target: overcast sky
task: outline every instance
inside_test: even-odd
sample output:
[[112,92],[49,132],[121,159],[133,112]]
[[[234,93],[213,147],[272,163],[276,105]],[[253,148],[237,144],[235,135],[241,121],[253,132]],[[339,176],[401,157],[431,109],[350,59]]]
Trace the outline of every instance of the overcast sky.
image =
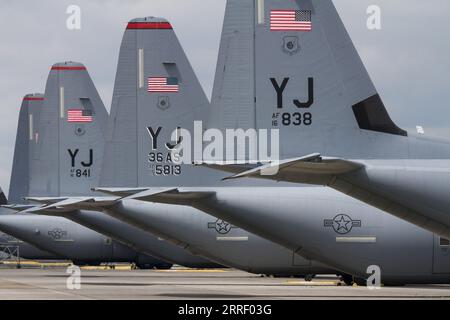
[[[120,42],[127,21],[135,17],[150,16],[161,16],[170,20],[208,96],[211,94],[225,4],[225,0],[33,0],[0,0],[0,90],[1,94],[0,119],[0,187],[8,191],[19,108],[24,93],[43,92],[50,66],[55,62],[69,60],[82,62],[86,65],[108,109],[110,105]],[[418,124],[423,126],[427,134],[450,136],[450,0],[334,0],[355,44],[393,119],[403,128],[413,128]],[[382,29],[378,31],[369,31],[366,26],[367,15],[366,10],[369,5],[378,5],[382,11]],[[66,28],[68,5],[78,5],[81,9],[81,30],[71,31]]]

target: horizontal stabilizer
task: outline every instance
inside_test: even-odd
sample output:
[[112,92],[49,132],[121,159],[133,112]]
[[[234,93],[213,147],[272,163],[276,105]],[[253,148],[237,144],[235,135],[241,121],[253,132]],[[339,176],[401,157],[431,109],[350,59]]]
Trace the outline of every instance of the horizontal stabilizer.
[[322,157],[320,154],[316,153],[310,155],[298,158],[279,161],[257,167],[226,178],[223,180],[242,178],[247,177],[262,178],[280,181],[284,181],[300,183],[308,183],[316,177],[317,178],[324,181],[328,179],[328,177],[345,174],[358,170],[363,167],[363,164],[357,162],[336,158],[330,158]]
[[208,161],[202,160],[204,161],[193,162],[194,167],[195,166],[201,166],[226,172],[233,173],[238,173],[256,168],[266,164],[266,163],[251,164],[247,163],[238,163],[235,161],[227,162],[229,161]]
[[86,210],[105,207],[110,206],[116,203],[121,198],[117,197],[89,197],[84,198],[69,198],[65,200],[51,205],[46,207],[48,209],[64,209],[77,210],[81,210],[85,209]]
[[82,203],[91,202],[93,198],[80,198],[76,197],[78,198],[68,198],[62,201],[46,206],[46,209],[55,209],[59,208],[70,209],[77,209],[76,206],[78,204]]
[[53,201],[57,198],[30,198],[27,200],[39,202],[44,203],[47,205],[34,207],[23,211],[25,213],[46,214],[53,213],[60,213],[69,212],[75,210],[88,210],[105,207],[115,204],[121,198],[117,197],[72,197],[70,198],[64,198],[60,201]]
[[58,214],[63,212],[72,211],[71,209],[56,209],[50,206],[41,205],[39,206],[40,205],[33,207],[23,211],[20,212],[23,213],[29,214],[46,215],[58,215]]
[[34,202],[48,205],[66,200],[69,197],[25,197],[24,200],[30,201]]
[[92,191],[95,191],[119,197],[126,197],[148,190],[148,188],[103,188],[99,187],[101,188],[92,188]]
[[28,209],[35,207],[35,205],[17,204],[13,204],[9,205],[2,205],[1,207],[12,210],[19,212],[21,212]]
[[181,191],[177,188],[168,189],[164,190],[152,188],[129,197],[127,199],[133,199],[142,201],[163,203],[170,204],[187,204],[193,201],[202,199],[207,198],[215,194],[215,192],[203,191]]

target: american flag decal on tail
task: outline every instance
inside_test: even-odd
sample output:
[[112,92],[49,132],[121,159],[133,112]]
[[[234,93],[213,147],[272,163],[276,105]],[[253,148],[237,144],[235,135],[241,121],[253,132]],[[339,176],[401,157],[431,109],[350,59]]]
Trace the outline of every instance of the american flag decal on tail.
[[148,79],[148,92],[151,93],[175,93],[179,92],[179,83],[177,78],[155,77],[151,77],[149,78]]
[[67,121],[70,122],[92,122],[93,120],[92,110],[73,109],[69,109],[67,113]]
[[311,31],[312,29],[311,10],[271,10],[270,19],[270,31]]

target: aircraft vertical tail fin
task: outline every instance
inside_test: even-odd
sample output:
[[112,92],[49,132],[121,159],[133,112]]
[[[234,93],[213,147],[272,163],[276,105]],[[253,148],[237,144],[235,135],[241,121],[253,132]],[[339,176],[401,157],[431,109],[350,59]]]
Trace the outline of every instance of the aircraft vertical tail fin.
[[[253,115],[256,129],[279,129],[281,138],[280,145],[281,157],[286,158],[320,152],[327,155],[364,156],[370,155],[373,151],[366,147],[368,140],[389,134],[392,139],[400,139],[408,134],[392,121],[338,13],[331,0],[228,0],[221,49],[215,82],[212,106],[216,114],[215,119],[227,119],[227,115],[237,116],[236,107],[241,115],[245,114],[250,124]],[[247,85],[233,86],[232,79]],[[222,120],[228,127],[234,123],[230,120]],[[247,79],[240,74],[243,69],[248,75]],[[236,126],[242,125],[238,119],[234,121]],[[402,153],[401,149],[393,153]],[[246,44],[238,46],[241,42]]]
[[255,73],[254,54],[254,1],[227,0],[227,3],[221,37],[219,52],[215,76],[211,105],[211,113],[208,125],[212,128],[222,129],[233,128],[239,128],[246,129],[255,127],[255,94],[254,77]]
[[194,120],[204,121],[209,110],[209,102],[184,52],[170,23],[163,18],[147,17],[135,19],[129,22],[125,31],[121,45],[113,95],[104,164],[100,185],[106,187],[129,187],[178,185],[182,180],[194,183],[199,177],[196,169],[189,165],[179,164],[176,153],[172,152],[181,142],[181,129],[193,132]]
[[47,81],[44,100],[37,130],[39,138],[38,145],[30,170],[30,195],[37,196],[85,195],[91,193],[90,189],[98,184],[104,148],[105,133],[108,114],[89,75],[85,66],[81,63],[69,62],[53,64]]
[[37,94],[28,94],[23,99],[19,113],[18,125],[17,129],[15,147],[10,181],[9,194],[9,198],[12,203],[20,204],[24,202],[24,197],[29,196],[30,176],[30,170],[31,158],[35,151],[36,145],[39,139],[37,129],[39,122],[40,114],[44,98],[43,94]]

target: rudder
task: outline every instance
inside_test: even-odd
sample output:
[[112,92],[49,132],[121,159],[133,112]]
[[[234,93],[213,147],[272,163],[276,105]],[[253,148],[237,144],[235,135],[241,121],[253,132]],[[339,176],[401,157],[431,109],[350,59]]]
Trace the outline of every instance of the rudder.
[[44,100],[44,95],[39,93],[35,94],[29,94],[24,97],[20,108],[16,138],[12,169],[11,174],[9,192],[9,200],[13,203],[20,204],[25,202],[24,197],[29,196],[30,180],[30,174],[31,158],[34,154],[36,146],[39,140],[38,125],[43,102]]

